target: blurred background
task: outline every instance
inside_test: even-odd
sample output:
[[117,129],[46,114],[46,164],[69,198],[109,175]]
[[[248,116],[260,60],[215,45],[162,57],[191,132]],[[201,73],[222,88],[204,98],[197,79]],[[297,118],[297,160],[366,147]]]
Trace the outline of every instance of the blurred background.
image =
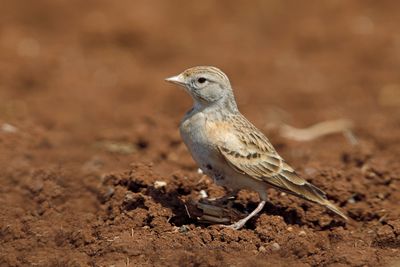
[[[263,130],[268,130],[268,123],[283,122],[299,127],[304,127],[320,121],[341,118],[351,119],[357,127],[379,132],[399,124],[400,104],[400,41],[398,7],[396,1],[347,1],[333,0],[302,3],[295,1],[226,1],[205,1],[193,3],[185,1],[110,1],[46,0],[26,1],[2,1],[0,21],[0,119],[11,126],[40,128],[44,131],[51,129],[52,134],[40,142],[51,144],[50,139],[59,139],[54,142],[72,147],[91,144],[95,138],[138,139],[134,132],[146,139],[153,133],[155,138],[167,130],[174,135],[180,119],[191,104],[191,99],[184,92],[165,83],[163,79],[195,65],[215,65],[227,73],[231,79],[241,111]],[[153,122],[151,131],[140,123],[149,119]]]
[[242,111],[250,116],[264,116],[274,106],[291,114],[296,111],[293,123],[301,125],[332,117],[350,117],[357,119],[368,110],[371,121],[376,114],[374,108],[391,108],[398,116],[399,94],[400,41],[398,7],[395,1],[349,1],[331,0],[320,2],[299,3],[295,1],[255,1],[250,4],[246,1],[205,1],[193,3],[185,1],[106,1],[48,0],[18,1],[2,1],[0,31],[0,117],[6,120],[26,119],[38,124],[74,131],[97,131],[102,127],[124,127],[142,116],[169,117],[176,120],[190,105],[190,99],[182,92],[164,83],[162,79],[195,65],[216,65],[228,74],[236,91],[237,98]]
[[[0,176],[1,204],[10,208],[3,217],[11,220],[35,209],[43,211],[55,206],[63,214],[78,214],[73,221],[85,215],[101,212],[96,194],[103,174],[109,171],[126,170],[130,163],[152,162],[158,173],[166,176],[179,171],[188,176],[196,174],[196,167],[179,138],[178,123],[191,105],[191,100],[184,91],[164,82],[165,78],[197,65],[213,65],[219,67],[230,77],[240,109],[245,116],[270,137],[280,153],[302,173],[313,174],[320,166],[340,169],[344,174],[355,161],[357,175],[365,159],[377,154],[381,169],[399,171],[398,158],[400,154],[400,1],[356,1],[336,0],[314,1],[269,0],[247,1],[205,1],[59,0],[0,0]],[[293,142],[276,133],[276,126],[285,123],[301,129],[322,121],[345,119],[351,121],[360,146],[354,147],[340,135],[307,142]],[[328,186],[344,201],[355,192],[362,192],[364,183],[339,187]],[[35,203],[29,202],[36,194],[37,179],[53,181]],[[393,186],[387,205],[388,210],[398,207],[399,196]],[[364,209],[359,218],[381,218],[369,214],[369,207]],[[380,209],[381,202],[374,202],[376,210]],[[48,221],[59,220],[53,213]],[[363,193],[358,193],[357,200],[363,200]],[[343,175],[337,174],[330,182]]]

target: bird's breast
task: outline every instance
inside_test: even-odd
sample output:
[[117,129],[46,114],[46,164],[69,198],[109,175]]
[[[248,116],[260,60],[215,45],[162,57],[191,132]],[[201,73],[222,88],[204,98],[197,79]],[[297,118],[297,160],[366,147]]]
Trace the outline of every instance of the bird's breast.
[[219,140],[218,136],[212,131],[213,124],[210,119],[203,113],[200,112],[193,115],[185,117],[180,126],[180,132],[183,140],[190,152],[195,161],[200,165],[200,167],[210,164],[213,161],[218,160],[219,154],[217,147]]
[[206,128],[206,118],[203,114],[199,113],[185,119],[181,122],[180,131],[182,138],[185,143],[191,150],[193,146],[204,148],[203,149],[207,147],[209,143]]

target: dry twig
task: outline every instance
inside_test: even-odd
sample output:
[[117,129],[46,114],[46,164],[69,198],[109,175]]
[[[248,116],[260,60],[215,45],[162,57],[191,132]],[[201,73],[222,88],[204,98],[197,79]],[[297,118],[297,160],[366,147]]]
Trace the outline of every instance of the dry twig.
[[350,121],[345,119],[336,120],[326,121],[318,123],[306,128],[300,129],[287,125],[282,125],[280,128],[280,133],[283,137],[294,140],[299,141],[310,141],[325,135],[336,133],[342,133],[346,138],[351,145],[356,145],[358,142],[351,130],[354,124]]

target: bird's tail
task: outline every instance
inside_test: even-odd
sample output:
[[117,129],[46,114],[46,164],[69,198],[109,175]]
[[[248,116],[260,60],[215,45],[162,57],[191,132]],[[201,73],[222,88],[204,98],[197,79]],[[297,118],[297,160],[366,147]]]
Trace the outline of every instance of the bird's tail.
[[335,205],[328,200],[326,196],[326,193],[317,187],[305,181],[301,184],[295,183],[291,181],[285,177],[284,179],[280,179],[280,184],[279,189],[304,199],[321,205],[327,208],[336,214],[342,217],[343,219],[348,220],[348,217]]
[[309,183],[307,183],[301,187],[305,188],[306,193],[301,196],[307,200],[314,202],[323,206],[327,208],[336,214],[342,217],[343,219],[348,220],[348,217],[335,205],[328,200],[326,196],[326,193],[317,187]]
[[347,220],[349,219],[336,205],[332,204],[329,200],[325,199],[325,201],[322,205],[324,206],[336,214],[340,216],[344,219]]

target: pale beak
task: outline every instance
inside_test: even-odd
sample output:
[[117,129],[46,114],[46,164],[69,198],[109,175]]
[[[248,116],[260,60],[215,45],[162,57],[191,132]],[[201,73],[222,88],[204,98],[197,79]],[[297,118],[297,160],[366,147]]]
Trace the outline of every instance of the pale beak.
[[184,75],[178,74],[180,75],[173,76],[165,79],[165,81],[179,85],[184,86],[186,85],[185,80],[183,76]]

